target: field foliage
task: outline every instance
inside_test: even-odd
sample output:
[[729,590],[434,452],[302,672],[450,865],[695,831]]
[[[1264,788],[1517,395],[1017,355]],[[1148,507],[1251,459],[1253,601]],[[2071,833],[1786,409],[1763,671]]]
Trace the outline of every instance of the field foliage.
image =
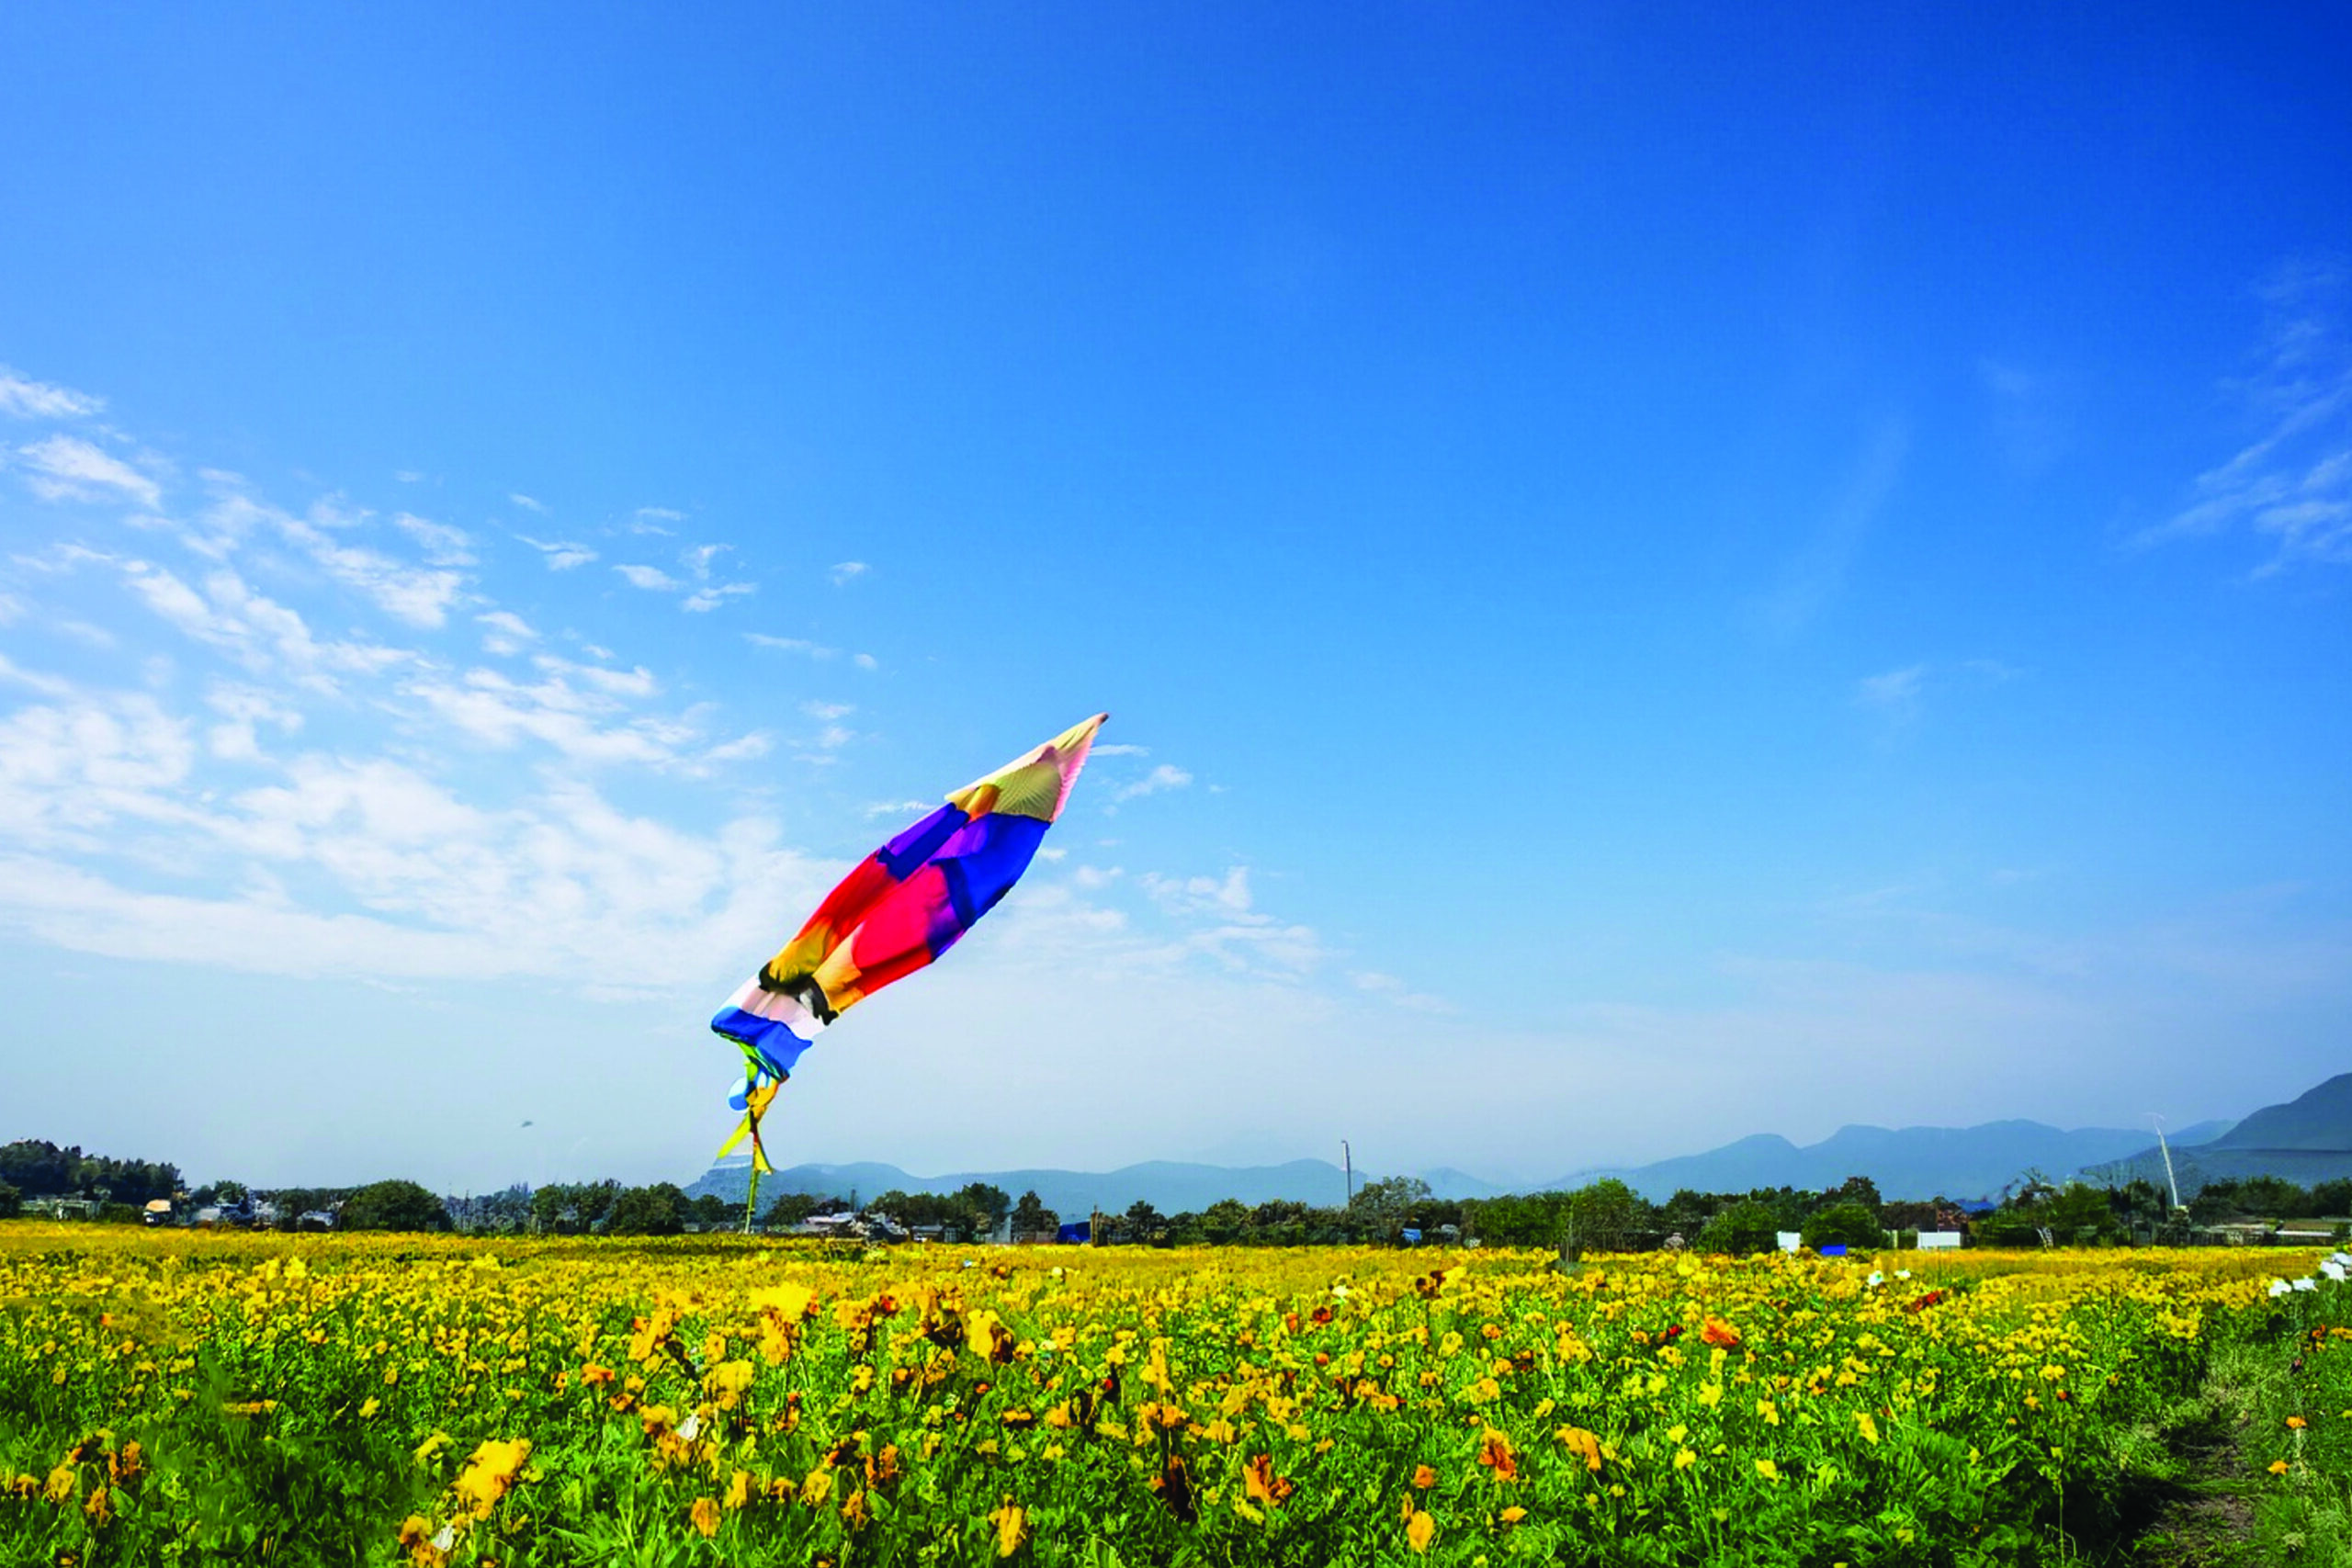
[[[0,1560],[12,1563],[232,1562],[469,1564],[1014,1563],[1995,1563],[2095,1556],[2123,1535],[2136,1480],[2162,1472],[2167,1414],[2194,1393],[2214,1351],[2277,1319],[2268,1275],[2311,1262],[2279,1254],[2102,1252],[1833,1260],[1651,1255],[1598,1258],[1565,1274],[1538,1254],[1355,1250],[896,1249],[847,1256],[724,1237],[627,1242],[159,1235],[18,1224],[0,1243]],[[2290,1461],[2333,1436],[2298,1427]]]

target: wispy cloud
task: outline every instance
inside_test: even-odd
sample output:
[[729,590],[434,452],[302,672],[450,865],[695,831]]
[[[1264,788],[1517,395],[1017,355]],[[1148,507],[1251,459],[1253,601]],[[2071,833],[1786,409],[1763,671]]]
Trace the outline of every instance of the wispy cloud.
[[19,455],[31,468],[27,482],[46,500],[87,500],[128,498],[152,511],[161,504],[160,488],[152,478],[88,442],[74,436],[55,434],[19,448]]
[[1758,609],[1766,629],[1779,636],[1792,636],[1813,622],[1842,590],[1853,558],[1900,480],[1909,446],[1908,431],[1899,420],[1883,420],[1867,433],[1846,474],[1840,490],[1809,530],[1810,537],[1798,554],[1786,564],[1776,585],[1759,599]]
[[746,641],[756,647],[797,654],[818,660],[829,660],[838,657],[839,650],[807,639],[778,637],[756,632],[742,633]]
[[514,536],[525,544],[541,552],[549,570],[559,571],[570,570],[596,560],[599,557],[595,550],[582,544],[568,541],[547,541],[518,534]]
[[103,411],[105,400],[52,384],[35,381],[0,365],[0,415],[21,418],[64,419],[85,417]]
[[460,530],[401,512],[393,518],[394,525],[419,543],[428,562],[442,566],[468,566],[475,563],[469,537]]
[[1856,684],[1855,701],[1863,706],[1897,714],[1906,714],[1916,710],[1927,669],[1925,665],[1916,664],[1861,678]]
[[2352,564],[2352,338],[2347,338],[2342,303],[2347,278],[2341,264],[2303,261],[2284,266],[2260,291],[2268,317],[2260,363],[2251,374],[2227,388],[2258,432],[2224,463],[2198,475],[2187,503],[2161,524],[2142,532],[2132,543],[2143,547],[2245,525],[2272,541],[2275,552],[2257,572],[2268,573],[2300,562]]
[[1114,800],[1122,802],[1189,786],[1194,779],[1188,771],[1175,765],[1163,763],[1153,768],[1146,776],[1114,792]]
[[684,585],[658,568],[640,564],[618,564],[612,569],[633,587],[649,592],[673,592]]
[[508,499],[512,504],[537,514],[546,515],[549,509],[542,502],[530,495],[519,492],[510,492]]
[[1111,744],[1097,744],[1091,748],[1091,755],[1094,757],[1145,756],[1149,755],[1149,749],[1146,746],[1129,743],[1114,743]]
[[685,521],[685,513],[663,507],[648,506],[638,508],[632,514],[628,531],[639,535],[666,536],[673,532],[668,525]]
[[867,563],[856,560],[849,560],[835,564],[830,570],[829,577],[833,585],[842,586],[868,573],[871,569]]
[[512,654],[519,652],[525,645],[537,640],[538,634],[520,616],[511,612],[500,610],[477,615],[476,622],[491,629],[483,637],[483,648],[493,654]]

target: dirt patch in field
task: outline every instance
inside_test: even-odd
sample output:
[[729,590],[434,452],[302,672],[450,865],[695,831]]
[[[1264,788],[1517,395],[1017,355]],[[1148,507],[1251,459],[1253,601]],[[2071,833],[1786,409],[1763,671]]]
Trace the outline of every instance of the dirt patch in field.
[[2151,1489],[2142,1501],[2150,1511],[2128,1561],[2138,1568],[2256,1568],[2256,1511],[2245,1476],[2245,1467],[2233,1429],[2218,1421],[2183,1435],[2177,1450],[2184,1465],[2181,1478]]

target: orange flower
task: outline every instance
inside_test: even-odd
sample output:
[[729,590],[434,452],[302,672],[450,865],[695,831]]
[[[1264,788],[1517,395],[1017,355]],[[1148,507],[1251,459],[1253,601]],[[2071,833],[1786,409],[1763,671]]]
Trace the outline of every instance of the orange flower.
[[2286,1418],[2286,1427],[2290,1429],[2304,1429],[2308,1424],[2305,1418],[2300,1416],[2290,1416]]
[[1476,1461],[1482,1466],[1492,1469],[1498,1479],[1512,1480],[1516,1478],[1517,1465],[1506,1434],[1498,1429],[1488,1428],[1485,1433],[1483,1444]]
[[1597,1472],[1603,1467],[1600,1442],[1596,1433],[1570,1425],[1558,1428],[1555,1435],[1571,1451],[1583,1457],[1589,1472]]
[[1727,1349],[1739,1347],[1742,1342],[1741,1337],[1735,1327],[1721,1318],[1710,1316],[1703,1323],[1701,1337],[1703,1342],[1710,1346]]
[[1250,1501],[1279,1505],[1295,1491],[1295,1483],[1273,1473],[1270,1454],[1259,1453],[1251,1457],[1244,1472],[1245,1498]]
[[1435,1471],[1429,1465],[1424,1463],[1418,1466],[1412,1480],[1412,1484],[1416,1489],[1426,1490],[1432,1487],[1437,1478]]

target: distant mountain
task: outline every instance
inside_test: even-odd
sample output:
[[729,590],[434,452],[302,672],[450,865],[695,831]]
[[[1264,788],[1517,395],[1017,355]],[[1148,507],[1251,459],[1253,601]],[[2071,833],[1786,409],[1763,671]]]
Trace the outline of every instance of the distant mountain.
[[[2142,1147],[2148,1135],[2143,1131],[2097,1128],[2064,1130],[2030,1121],[2011,1120],[1964,1128],[1846,1126],[1820,1143],[1802,1147],[1777,1134],[1756,1134],[1707,1152],[1631,1168],[1578,1172],[1549,1185],[1567,1189],[1612,1174],[1652,1201],[1662,1201],[1681,1188],[1718,1192],[1785,1186],[1819,1191],[1854,1176],[1866,1176],[1890,1199],[1991,1197],[2030,1168],[2062,1178],[2096,1163],[2115,1161]],[[2224,1126],[2214,1122],[2186,1133],[2211,1135]]]
[[[974,1181],[991,1183],[1015,1198],[1030,1189],[1066,1220],[1082,1218],[1091,1212],[1122,1213],[1141,1199],[1166,1213],[1197,1212],[1227,1196],[1251,1205],[1282,1199],[1335,1207],[1345,1200],[1345,1175],[1340,1168],[1323,1160],[1304,1159],[1271,1167],[1230,1168],[1179,1162],[1146,1162],[1102,1173],[1045,1168],[957,1172],[922,1178],[887,1164],[802,1165],[762,1178],[763,1193],[872,1198],[893,1189],[910,1192],[952,1192]],[[749,1163],[731,1158],[716,1165],[686,1190],[691,1197],[709,1193],[735,1203],[746,1197]],[[1490,1192],[1498,1190],[1455,1172],[1442,1173]],[[1369,1179],[1359,1171],[1358,1185]]]
[[[2171,1142],[2172,1164],[2183,1200],[2191,1198],[2211,1181],[2273,1175],[2307,1187],[2322,1181],[2352,1178],[2352,1072],[2333,1077],[2290,1101],[2263,1108],[2209,1140],[2194,1141],[2191,1128]],[[2120,1184],[2139,1178],[2161,1188],[2166,1179],[2162,1148],[2144,1145],[2133,1154],[2085,1172],[2091,1179]]]

